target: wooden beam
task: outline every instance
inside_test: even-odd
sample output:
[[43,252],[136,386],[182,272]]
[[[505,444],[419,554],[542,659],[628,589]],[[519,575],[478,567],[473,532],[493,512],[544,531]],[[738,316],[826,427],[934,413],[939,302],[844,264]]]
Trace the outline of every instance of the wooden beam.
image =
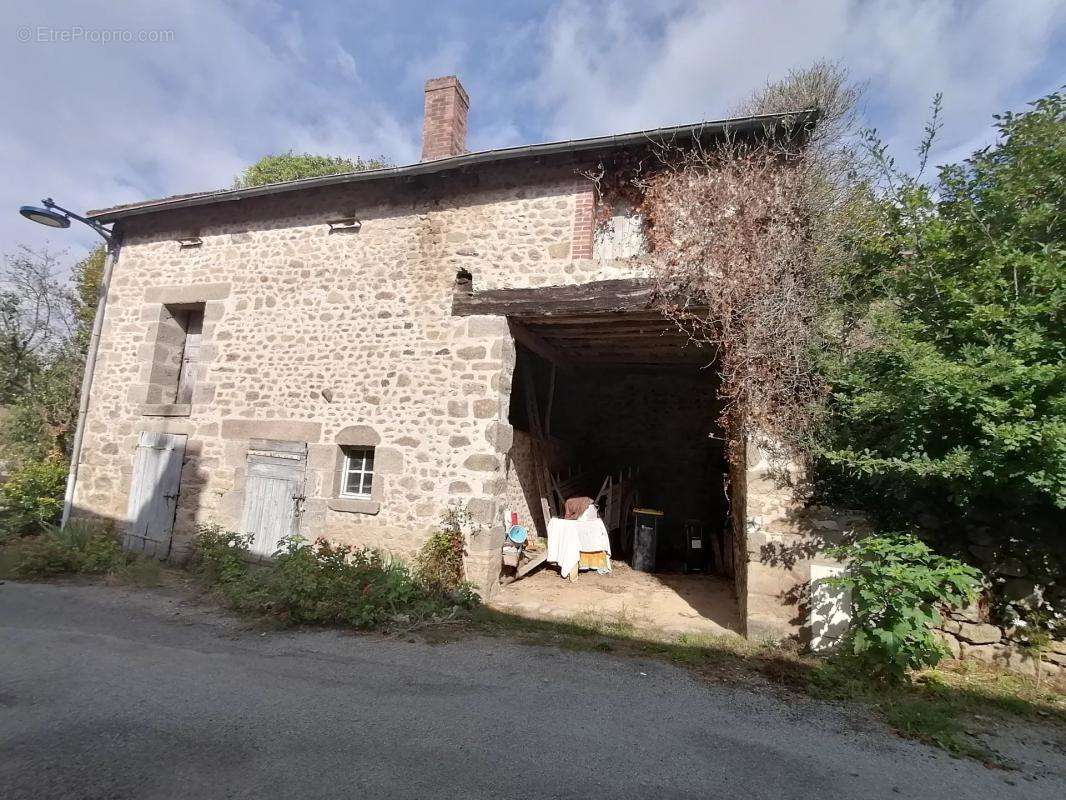
[[551,335],[541,337],[543,341],[555,346],[564,346],[569,350],[573,347],[589,343],[608,344],[612,346],[629,342],[669,345],[686,344],[690,342],[689,338],[681,335],[665,335],[654,333],[631,333],[609,334],[590,332],[583,335],[572,335],[564,338]]
[[628,349],[589,349],[580,353],[581,361],[594,368],[597,364],[638,362],[647,363],[706,365],[712,363],[713,359],[710,354],[685,352],[681,351],[663,351]]
[[636,310],[645,311],[653,306],[656,299],[656,291],[652,282],[642,279],[616,279],[574,285],[536,288],[466,291],[458,283],[453,298],[453,314],[457,316],[478,315],[502,315],[519,318],[548,317],[555,315],[598,314]]
[[515,577],[512,583],[522,578],[546,562],[547,556],[546,544],[545,548],[532,557],[525,563],[520,565],[516,571]]
[[641,323],[652,323],[666,319],[661,311],[653,309],[641,311],[637,310],[595,313],[591,314],[564,314],[522,318],[527,324],[534,325],[539,328],[559,328],[571,326],[583,326],[596,325],[606,327],[618,324]]
[[602,342],[594,339],[568,342],[568,352],[575,357],[589,350],[601,350],[611,352],[628,352],[641,351],[674,353],[683,351],[712,354],[712,349],[708,347],[700,347],[686,340],[676,339],[651,339],[639,338],[634,340],[621,342],[615,341]]
[[566,368],[570,365],[572,360],[569,354],[560,348],[551,344],[522,324],[509,319],[508,326],[513,339],[517,342],[555,366]]
[[600,339],[628,338],[638,336],[654,338],[688,337],[674,326],[663,327],[641,326],[632,326],[619,323],[615,326],[562,326],[558,327],[548,326],[526,325],[529,329],[546,340],[562,343],[571,340],[593,337]]

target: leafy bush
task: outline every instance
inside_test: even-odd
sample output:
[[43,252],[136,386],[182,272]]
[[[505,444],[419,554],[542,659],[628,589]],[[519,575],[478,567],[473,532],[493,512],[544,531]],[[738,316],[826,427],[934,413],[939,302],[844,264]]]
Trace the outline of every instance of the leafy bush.
[[16,555],[12,569],[16,576],[26,578],[45,578],[65,574],[104,574],[112,572],[127,564],[118,539],[98,523],[87,520],[72,520],[64,530],[50,525],[42,536],[21,543]]
[[446,605],[423,590],[401,562],[392,560],[377,551],[343,545],[334,545],[321,538],[310,545],[296,536],[283,541],[272,563],[257,574],[264,601],[262,607],[296,624],[344,624],[359,628],[378,627],[397,617],[424,618],[445,610]]
[[473,526],[473,518],[464,505],[459,504],[449,508],[444,515],[439,529],[432,534],[422,547],[415,561],[415,577],[428,591],[445,596],[460,593],[472,593],[473,589],[465,579],[464,567],[465,541],[464,529]]
[[284,153],[267,155],[245,169],[235,181],[235,188],[245,188],[286,181],[344,173],[379,169],[390,165],[382,158],[365,160],[359,157],[352,158],[339,156],[300,154],[289,151]]
[[78,551],[69,547],[54,537],[43,536],[31,541],[26,542],[19,548],[12,570],[15,576],[22,578],[44,578],[81,572],[82,554]]
[[46,525],[55,521],[61,512],[67,473],[67,464],[57,460],[27,462],[12,472],[0,488],[0,539],[42,531]]
[[830,551],[831,556],[848,561],[845,574],[829,580],[832,584],[850,589],[853,607],[853,623],[849,638],[851,654],[878,677],[895,682],[905,680],[909,670],[936,665],[948,653],[931,628],[940,621],[940,607],[963,607],[974,599],[980,578],[979,571],[959,561],[939,555],[911,534],[872,536]]
[[414,578],[404,564],[376,550],[333,544],[322,538],[310,543],[298,536],[284,538],[272,560],[260,565],[249,564],[248,537],[212,526],[201,528],[193,542],[200,571],[210,584],[215,585],[236,609],[253,613],[271,615],[291,624],[341,624],[363,629],[384,627],[391,623],[418,621],[442,615],[457,607],[473,607],[478,598],[467,591],[448,592],[430,591]]
[[240,534],[225,530],[217,525],[201,525],[193,540],[194,566],[207,581],[223,589],[243,582],[248,574],[248,549],[252,538],[250,534]]

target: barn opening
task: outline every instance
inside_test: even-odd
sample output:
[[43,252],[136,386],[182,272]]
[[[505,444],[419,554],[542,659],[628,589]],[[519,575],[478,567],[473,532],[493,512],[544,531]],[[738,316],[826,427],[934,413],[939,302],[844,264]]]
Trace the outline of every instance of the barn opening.
[[[696,345],[659,311],[648,307],[649,288],[633,281],[609,281],[596,285],[464,294],[478,310],[504,311],[517,346],[508,415],[515,436],[507,463],[507,505],[544,538],[549,517],[562,515],[567,497],[593,497],[610,539],[611,571],[583,570],[570,582],[549,564],[513,583],[503,576],[502,602],[531,603],[572,616],[587,612],[626,613],[669,628],[700,631],[739,630],[733,580],[733,547],[729,506],[725,439],[718,423],[716,374],[709,351]],[[647,535],[638,531],[649,520],[655,527],[651,561],[647,557]]]

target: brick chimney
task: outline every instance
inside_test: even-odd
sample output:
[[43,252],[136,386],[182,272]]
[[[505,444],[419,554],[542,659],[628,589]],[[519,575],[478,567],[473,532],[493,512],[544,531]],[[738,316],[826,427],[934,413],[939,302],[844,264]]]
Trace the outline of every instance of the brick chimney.
[[456,76],[446,76],[428,80],[425,85],[422,162],[459,155],[466,152],[467,113],[469,106],[469,97]]

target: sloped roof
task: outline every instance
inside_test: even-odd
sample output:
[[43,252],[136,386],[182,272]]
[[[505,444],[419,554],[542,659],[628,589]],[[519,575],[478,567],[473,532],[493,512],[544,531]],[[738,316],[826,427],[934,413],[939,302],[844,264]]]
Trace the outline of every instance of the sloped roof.
[[563,154],[595,152],[648,144],[717,136],[725,133],[748,134],[775,129],[786,123],[803,128],[816,122],[818,113],[814,108],[800,111],[733,118],[607,136],[576,139],[474,152],[415,164],[293,180],[246,188],[221,190],[184,194],[126,204],[88,212],[88,217],[104,224],[135,216],[176,209],[217,204],[323,187],[441,173],[473,166]]

